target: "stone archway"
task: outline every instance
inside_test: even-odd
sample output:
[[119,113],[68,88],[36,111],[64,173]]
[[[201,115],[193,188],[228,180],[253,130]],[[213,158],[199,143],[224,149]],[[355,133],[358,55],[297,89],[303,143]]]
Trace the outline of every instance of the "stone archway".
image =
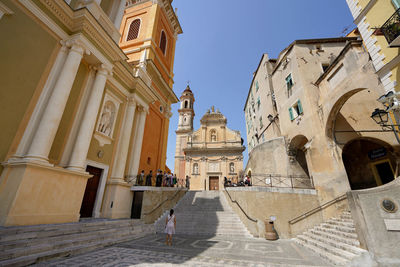
[[393,132],[381,132],[382,128],[373,121],[370,117],[373,110],[382,107],[381,103],[375,100],[380,96],[376,90],[359,88],[350,90],[343,94],[336,97],[329,108],[329,114],[326,120],[326,137],[332,142],[339,165],[347,175],[350,186],[352,190],[364,189],[378,186],[386,183],[392,181],[397,172],[396,168],[398,143]]
[[355,190],[371,188],[385,184],[393,181],[395,176],[398,171],[397,168],[396,157],[392,146],[378,139],[370,138],[358,138],[350,141],[343,147],[342,157],[351,189]]
[[297,175],[299,176],[310,177],[310,175],[306,157],[306,150],[305,145],[309,142],[308,138],[303,135],[298,135],[293,138],[290,141],[289,145],[288,150],[290,165],[290,175]]

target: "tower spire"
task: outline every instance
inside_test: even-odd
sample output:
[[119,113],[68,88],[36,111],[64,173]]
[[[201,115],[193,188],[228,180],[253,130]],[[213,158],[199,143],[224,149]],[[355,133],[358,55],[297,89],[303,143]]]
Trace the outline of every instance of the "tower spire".
[[188,80],[186,88],[183,92],[180,98],[180,109],[178,110],[179,114],[179,120],[178,125],[177,132],[188,132],[193,130],[193,119],[195,115],[193,105],[195,101],[193,92],[192,91],[189,84],[191,82],[189,81]]

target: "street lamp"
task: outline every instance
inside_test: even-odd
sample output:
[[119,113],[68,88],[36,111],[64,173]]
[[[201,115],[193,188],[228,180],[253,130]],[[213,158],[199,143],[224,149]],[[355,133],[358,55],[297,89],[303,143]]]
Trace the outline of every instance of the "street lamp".
[[384,110],[377,108],[372,112],[371,117],[378,125],[383,126],[387,126],[388,118],[388,112]]

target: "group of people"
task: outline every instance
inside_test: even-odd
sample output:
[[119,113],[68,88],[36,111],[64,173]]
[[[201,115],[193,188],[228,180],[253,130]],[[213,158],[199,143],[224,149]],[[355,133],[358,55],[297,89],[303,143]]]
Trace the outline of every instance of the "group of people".
[[238,179],[233,178],[233,182],[232,180],[227,178],[228,177],[224,177],[224,185],[225,187],[229,187],[234,186],[234,187],[239,186],[250,186],[252,185],[250,176],[247,175],[243,177],[243,180],[238,182]]
[[168,173],[165,170],[164,173],[160,170],[157,170],[157,172],[155,176],[155,184],[153,181],[153,174],[151,169],[147,175],[145,175],[145,170],[142,170],[137,176],[136,185],[141,186],[147,186],[166,187],[184,187],[190,188],[190,177],[186,175],[186,180],[177,178],[176,174]]

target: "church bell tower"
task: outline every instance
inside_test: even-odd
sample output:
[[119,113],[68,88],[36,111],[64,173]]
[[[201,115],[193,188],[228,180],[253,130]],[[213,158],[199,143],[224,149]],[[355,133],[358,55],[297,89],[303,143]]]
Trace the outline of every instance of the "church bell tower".
[[180,103],[181,103],[179,111],[178,109],[179,115],[179,120],[177,132],[182,132],[193,131],[193,125],[194,111],[193,107],[194,101],[194,97],[189,85],[188,85],[182,94],[180,98]]
[[175,161],[175,165],[174,172],[178,178],[185,178],[185,162],[184,153],[183,149],[187,147],[188,137],[193,131],[193,120],[195,115],[193,107],[195,101],[193,93],[191,90],[189,85],[187,85],[180,98],[180,108],[178,109],[179,117],[178,127],[176,131],[176,142]]

